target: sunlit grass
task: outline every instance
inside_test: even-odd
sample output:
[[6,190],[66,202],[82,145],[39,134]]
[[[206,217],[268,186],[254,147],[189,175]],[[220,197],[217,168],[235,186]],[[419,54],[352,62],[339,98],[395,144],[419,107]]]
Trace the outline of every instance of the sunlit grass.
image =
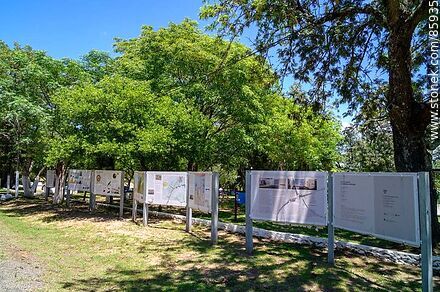
[[117,211],[100,207],[97,213],[90,214],[84,204],[76,204],[73,209],[55,208],[39,200],[23,201],[0,206],[0,236],[5,236],[25,250],[29,251],[43,264],[46,289],[55,291],[64,289],[90,291],[125,290],[253,290],[322,290],[327,289],[356,290],[411,291],[420,289],[419,268],[383,263],[373,258],[338,252],[335,268],[326,264],[326,253],[325,249],[255,240],[255,253],[251,258],[245,254],[243,237],[220,232],[219,244],[213,248],[209,242],[209,230],[195,226],[192,234],[185,233],[183,222],[152,218],[149,227],[145,228],[128,220],[117,220]]

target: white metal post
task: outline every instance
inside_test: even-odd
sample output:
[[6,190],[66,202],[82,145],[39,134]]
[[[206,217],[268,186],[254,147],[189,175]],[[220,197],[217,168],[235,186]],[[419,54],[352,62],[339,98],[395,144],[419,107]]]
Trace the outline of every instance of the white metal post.
[[19,171],[16,171],[15,174],[16,175],[15,178],[15,198],[17,198],[19,193]]
[[219,192],[219,174],[217,173],[212,173],[212,184],[211,209],[211,244],[213,245],[217,244],[218,240],[218,214]]
[[332,172],[328,174],[327,188],[328,210],[328,225],[327,223],[328,231],[328,263],[332,265],[334,265],[334,235],[333,214],[333,177]]
[[70,207],[71,197],[71,191],[67,185],[66,197],[66,201],[67,207]]
[[[134,173],[134,184],[132,200],[132,219],[135,223],[137,215],[137,202],[135,194],[136,184],[139,180],[139,176],[138,178],[139,173],[135,172]],[[137,177],[137,181],[136,179]]]
[[134,198],[134,194],[133,197],[132,212],[132,219],[135,223],[137,216],[137,201],[135,197]]
[[7,175],[6,187],[7,189],[6,194],[9,195],[10,191],[10,175]]
[[425,172],[418,172],[418,186],[419,204],[421,240],[421,259],[422,281],[422,291],[427,292],[433,292],[433,284],[432,253],[431,223],[430,193],[429,173]]
[[250,170],[246,171],[246,177],[245,186],[246,184],[245,193],[245,203],[246,225],[246,230],[245,234],[246,238],[246,252],[250,255],[252,254],[253,250],[253,231],[252,220],[250,216],[251,210],[251,178],[252,174]]
[[120,191],[120,209],[119,216],[121,220],[123,217],[124,199],[125,199],[124,182],[124,171],[121,171]]
[[147,172],[143,172],[144,180],[143,199],[144,197],[143,208],[143,225],[146,226],[147,226],[148,222],[148,212],[147,195],[147,189],[148,191],[147,184],[147,178],[148,180]]
[[143,226],[147,226],[148,218],[148,206],[144,200],[143,205]]
[[189,207],[189,188],[188,184],[189,180],[189,173],[187,173],[186,190],[186,232],[191,232],[192,224],[192,208]]
[[94,186],[95,176],[95,172],[93,169],[91,172],[91,180],[90,191],[89,208],[90,211],[94,210],[95,206],[94,199]]

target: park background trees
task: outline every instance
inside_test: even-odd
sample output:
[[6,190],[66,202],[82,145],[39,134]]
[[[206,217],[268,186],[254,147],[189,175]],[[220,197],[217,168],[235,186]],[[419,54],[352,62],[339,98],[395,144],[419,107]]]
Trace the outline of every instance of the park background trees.
[[[0,122],[2,171],[3,178],[17,168],[22,173],[26,196],[32,196],[35,189],[31,183],[48,167],[55,168],[59,179],[55,192],[57,202],[61,202],[67,168],[125,169],[129,180],[134,170],[216,170],[222,174],[222,185],[233,186],[242,183],[245,169],[389,171],[397,169],[393,156],[392,126],[389,120],[386,95],[389,87],[383,82],[365,92],[353,92],[359,95],[350,105],[350,113],[356,113],[354,123],[343,131],[324,99],[316,99],[318,84],[307,92],[298,87],[292,87],[288,93],[283,92],[279,74],[262,55],[239,43],[204,34],[193,20],[186,21],[156,30],[146,26],[142,28],[140,36],[129,40],[118,39],[115,44],[116,57],[112,57],[106,52],[92,51],[78,60],[55,60],[43,52],[27,47],[1,45],[0,71],[1,77],[1,118]],[[323,87],[321,93],[329,95]]]
[[37,183],[31,183],[30,176],[38,177],[44,169],[45,161],[45,154],[48,147],[48,142],[58,129],[51,124],[55,109],[52,100],[53,95],[61,88],[71,86],[81,79],[75,69],[78,65],[71,60],[56,60],[48,56],[43,52],[34,50],[28,46],[22,47],[16,43],[11,49],[5,43],[0,42],[0,117],[1,151],[2,166],[1,173],[2,181],[5,181],[6,174],[18,169],[22,175],[25,196],[32,196]]
[[[139,37],[126,40],[118,40],[115,44],[117,56],[112,58],[105,52],[92,51],[78,60],[55,60],[43,52],[17,46],[13,48],[3,45],[4,54],[29,56],[21,66],[16,66],[14,57],[0,59],[1,73],[6,76],[1,94],[2,110],[10,115],[2,115],[0,126],[5,140],[5,166],[12,165],[7,169],[2,169],[3,173],[9,173],[17,166],[13,162],[27,160],[32,167],[18,169],[27,177],[37,177],[46,167],[55,168],[59,179],[55,192],[56,202],[61,202],[67,168],[114,169],[125,169],[129,179],[134,170],[215,170],[221,172],[223,185],[233,186],[242,180],[243,170],[251,168],[333,170],[339,157],[337,146],[341,139],[339,131],[340,125],[330,112],[316,112],[308,105],[297,103],[294,96],[283,96],[278,77],[263,57],[249,55],[250,49],[244,45],[204,34],[193,21],[187,20],[155,31],[150,27],[144,26]],[[11,115],[23,119],[26,131],[18,136],[29,144],[27,148],[15,144],[18,128],[9,125]],[[30,68],[36,68],[25,82],[19,79],[15,85],[12,79]],[[29,105],[15,104],[15,98]],[[19,160],[14,154],[20,151]],[[27,88],[24,94],[22,88]]]
[[[363,104],[375,99],[381,99],[385,107],[386,116],[392,132],[395,170],[406,172],[430,171],[432,167],[432,158],[430,152],[439,146],[439,140],[431,141],[429,137],[430,111],[429,99],[422,95],[428,55],[423,51],[427,46],[426,28],[428,17],[428,0],[408,1],[391,0],[383,1],[369,1],[355,0],[333,1],[300,0],[296,1],[272,0],[219,0],[207,2],[201,12],[201,17],[211,21],[211,29],[216,30],[221,37],[234,39],[246,33],[249,29],[253,30],[252,43],[256,54],[268,57],[272,54],[276,55],[279,75],[292,75],[295,80],[310,85],[309,95],[319,104],[325,104],[332,99],[338,104],[347,103],[351,114],[355,115]],[[432,186],[431,193],[432,227],[435,241],[440,241],[440,227],[437,216],[437,194]],[[435,185],[431,178],[431,186]]]

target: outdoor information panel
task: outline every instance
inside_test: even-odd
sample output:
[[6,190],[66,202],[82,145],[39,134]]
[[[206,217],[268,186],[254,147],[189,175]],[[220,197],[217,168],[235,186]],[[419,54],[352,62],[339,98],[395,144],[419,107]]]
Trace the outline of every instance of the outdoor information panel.
[[251,208],[250,217],[251,219],[314,225],[323,226],[327,224],[327,173],[323,172],[291,171],[251,171]]
[[419,216],[417,181],[417,173],[335,173],[333,183],[334,205],[334,226],[340,228],[365,234],[373,235],[380,238],[416,246],[420,245]]
[[55,170],[47,170],[46,179],[46,187],[48,188],[55,187]]
[[141,203],[147,202],[145,200],[146,186],[146,182],[145,178],[146,176],[146,172],[139,171],[135,171],[134,174],[134,184],[133,195],[133,199]]
[[121,188],[121,178],[122,172],[113,170],[94,170],[94,177],[93,192],[95,195],[118,196],[124,191]]
[[89,192],[91,189],[91,181],[92,171],[90,170],[79,170],[71,169],[70,171],[69,169],[68,180],[68,188],[69,190],[78,191],[85,191]]
[[212,184],[213,174],[210,172],[189,172],[188,175],[189,200],[188,204],[190,208],[198,210],[205,213],[211,213],[212,209]]
[[182,207],[186,207],[187,176],[187,172],[162,172],[148,171],[147,174],[147,203],[151,204],[166,205]]

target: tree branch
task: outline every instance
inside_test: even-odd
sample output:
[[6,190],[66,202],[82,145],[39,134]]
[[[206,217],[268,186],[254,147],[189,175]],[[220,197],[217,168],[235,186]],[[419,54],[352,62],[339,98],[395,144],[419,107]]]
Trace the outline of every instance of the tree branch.
[[380,25],[385,26],[386,20],[380,11],[370,5],[367,5],[363,7],[348,7],[344,9],[341,9],[334,11],[328,13],[321,18],[317,20],[317,24],[323,24],[326,22],[343,19],[349,16],[352,16],[358,14],[363,14],[371,16],[377,21]]
[[389,26],[393,26],[395,23],[399,21],[400,15],[401,14],[399,0],[384,0],[384,2],[387,12],[387,21]]
[[428,3],[429,0],[422,0],[421,2],[414,11],[408,19],[407,23],[408,22],[412,31],[414,31],[418,24],[422,21],[427,18],[429,6]]

